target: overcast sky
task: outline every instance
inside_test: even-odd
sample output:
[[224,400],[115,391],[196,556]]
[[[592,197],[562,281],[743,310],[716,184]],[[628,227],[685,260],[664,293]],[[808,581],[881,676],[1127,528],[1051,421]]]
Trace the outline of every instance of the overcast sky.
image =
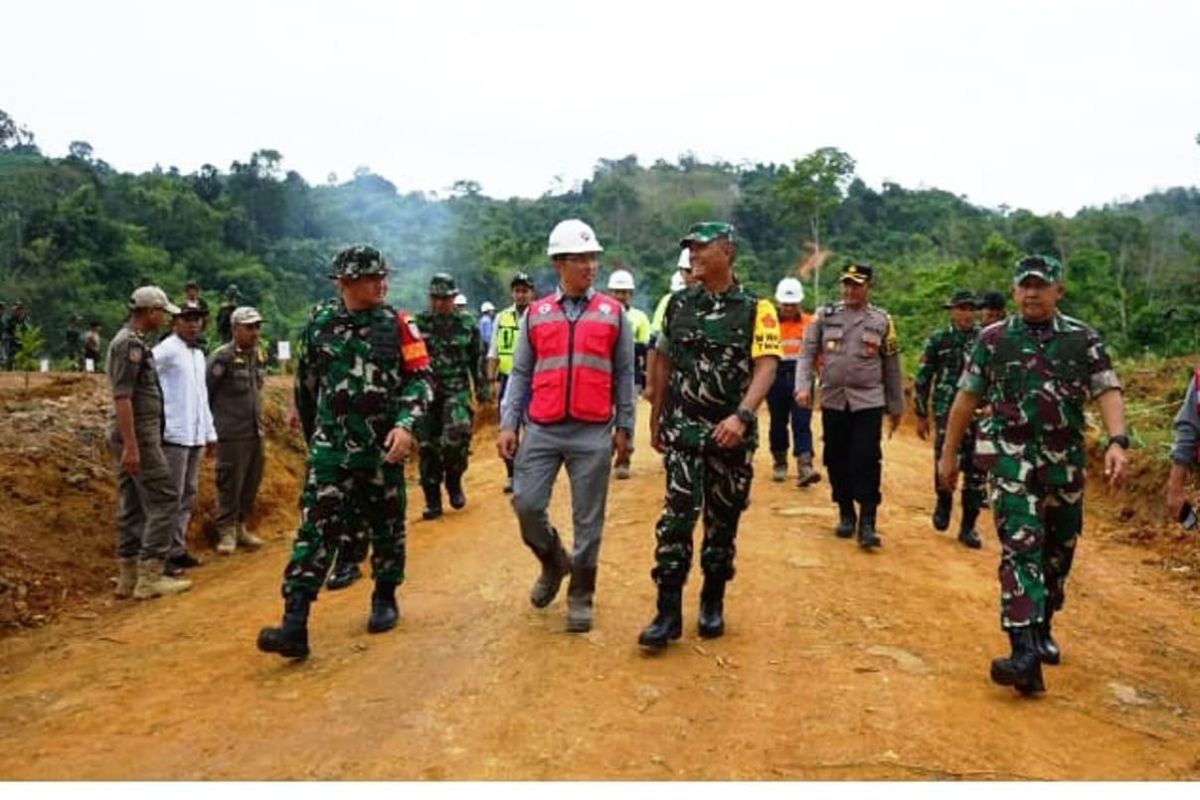
[[117,169],[140,171],[161,163],[189,172],[208,161],[223,169],[261,147],[280,150],[288,167],[316,184],[365,164],[406,190],[443,191],[458,179],[476,179],[490,196],[533,196],[586,179],[597,160],[635,154],[644,165],[691,151],[706,160],[785,162],[826,145],[852,154],[865,181],[944,188],[980,204],[1067,212],[1172,186],[1200,184],[1200,0],[1122,2],[1033,0],[770,3],[755,0],[556,3],[350,0],[331,2],[93,2],[5,3],[0,18],[0,108],[33,130],[45,153],[63,155],[70,140],[83,139]]

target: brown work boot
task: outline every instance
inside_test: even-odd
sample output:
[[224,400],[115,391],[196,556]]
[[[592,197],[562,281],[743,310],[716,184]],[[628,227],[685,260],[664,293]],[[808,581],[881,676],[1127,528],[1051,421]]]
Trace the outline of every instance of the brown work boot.
[[236,528],[236,545],[252,550],[260,548],[264,544],[263,540],[252,533],[247,529],[244,523],[238,522]]
[[164,562],[160,560],[148,560],[139,562],[137,569],[138,577],[133,593],[133,597],[140,600],[181,593],[191,588],[191,580],[169,577],[163,574]]
[[217,554],[228,555],[232,554],[236,551],[237,543],[237,530],[235,526],[230,526],[219,529],[219,540],[216,549]]
[[134,591],[138,578],[138,561],[134,559],[119,559],[119,572],[114,589],[114,596],[120,599],[127,599],[133,596]]

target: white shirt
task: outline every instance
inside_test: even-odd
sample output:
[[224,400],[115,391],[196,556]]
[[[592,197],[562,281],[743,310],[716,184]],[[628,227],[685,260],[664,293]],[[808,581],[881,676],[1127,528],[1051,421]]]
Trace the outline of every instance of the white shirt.
[[153,348],[154,356],[163,397],[165,423],[164,442],[176,445],[195,447],[218,441],[209,405],[206,382],[206,358],[199,347],[190,347],[176,335],[170,335]]

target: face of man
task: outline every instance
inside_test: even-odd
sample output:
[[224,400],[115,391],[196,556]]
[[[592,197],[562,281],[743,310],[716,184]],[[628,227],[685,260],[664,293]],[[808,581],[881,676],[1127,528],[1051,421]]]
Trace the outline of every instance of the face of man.
[[132,317],[135,326],[138,330],[145,331],[156,331],[161,327],[164,319],[165,310],[160,308],[143,308],[134,310]]
[[629,307],[634,293],[632,290],[610,290],[609,294],[622,303],[627,308]]
[[456,312],[456,308],[453,302],[453,297],[446,297],[429,295],[429,306],[432,313],[441,316],[448,315]]
[[1027,321],[1035,323],[1044,322],[1052,318],[1056,312],[1057,304],[1063,294],[1063,286],[1059,283],[1049,283],[1039,277],[1029,275],[1014,287],[1014,298],[1023,318]]
[[778,312],[780,320],[789,321],[800,319],[801,315],[801,309],[799,304],[793,303],[780,303],[778,306]]
[[187,286],[186,289],[186,295],[189,300],[196,300],[198,295],[198,288],[194,286]]
[[202,315],[194,314],[184,314],[186,315],[176,316],[173,321],[173,331],[179,338],[189,344],[194,344],[199,334],[202,325],[203,319]]
[[699,281],[708,286],[720,288],[731,280],[734,248],[731,242],[726,238],[722,237],[706,243],[689,242],[689,257],[692,269],[692,282]]
[[238,324],[233,326],[233,338],[236,346],[239,350],[246,351],[254,349],[257,347],[260,338],[261,326],[261,322],[246,324]]
[[981,319],[984,326],[988,325],[1005,318],[1005,312],[1001,309],[985,308],[981,310]]
[[698,281],[698,279],[691,269],[682,269],[678,271],[683,275],[685,288],[692,286]]
[[975,306],[963,304],[949,309],[950,316],[953,326],[959,330],[968,330],[973,327],[975,318]]
[[849,308],[857,310],[865,307],[868,301],[870,289],[870,283],[862,283],[849,279],[843,279],[841,282],[841,295],[843,303]]
[[555,256],[553,260],[561,288],[566,295],[572,297],[579,297],[585,294],[594,281],[598,267],[598,256],[594,253],[583,253],[581,254],[567,254]]
[[519,284],[511,288],[511,296],[514,304],[519,312],[523,311],[532,301],[533,293],[533,289],[523,284]]
[[387,275],[367,275],[354,278],[342,278],[337,280],[344,304],[351,312],[371,309],[383,305],[387,292]]

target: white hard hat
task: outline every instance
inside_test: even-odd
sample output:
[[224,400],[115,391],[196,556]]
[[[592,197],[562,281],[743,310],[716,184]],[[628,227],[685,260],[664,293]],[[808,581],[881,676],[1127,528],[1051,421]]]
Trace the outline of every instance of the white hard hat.
[[691,270],[690,253],[689,248],[682,248],[677,263],[677,269],[686,270]]
[[610,290],[625,290],[634,291],[635,285],[633,275],[627,270],[620,269],[614,271],[610,276],[606,287]]
[[548,243],[547,254],[552,257],[556,255],[568,254],[598,253],[604,251],[592,228],[581,220],[575,219],[570,219],[558,223],[550,234]]
[[670,284],[670,290],[672,293],[680,291],[686,288],[686,282],[682,272],[677,270],[673,273]]
[[454,298],[453,302],[454,306],[465,307],[468,303],[467,298],[462,293],[458,293]]
[[778,283],[775,294],[775,298],[778,303],[797,304],[802,303],[804,296],[804,292],[803,287],[800,281],[793,277],[785,277]]
[[480,307],[480,313],[486,313],[491,312],[495,310],[495,306],[489,301],[484,301]]

